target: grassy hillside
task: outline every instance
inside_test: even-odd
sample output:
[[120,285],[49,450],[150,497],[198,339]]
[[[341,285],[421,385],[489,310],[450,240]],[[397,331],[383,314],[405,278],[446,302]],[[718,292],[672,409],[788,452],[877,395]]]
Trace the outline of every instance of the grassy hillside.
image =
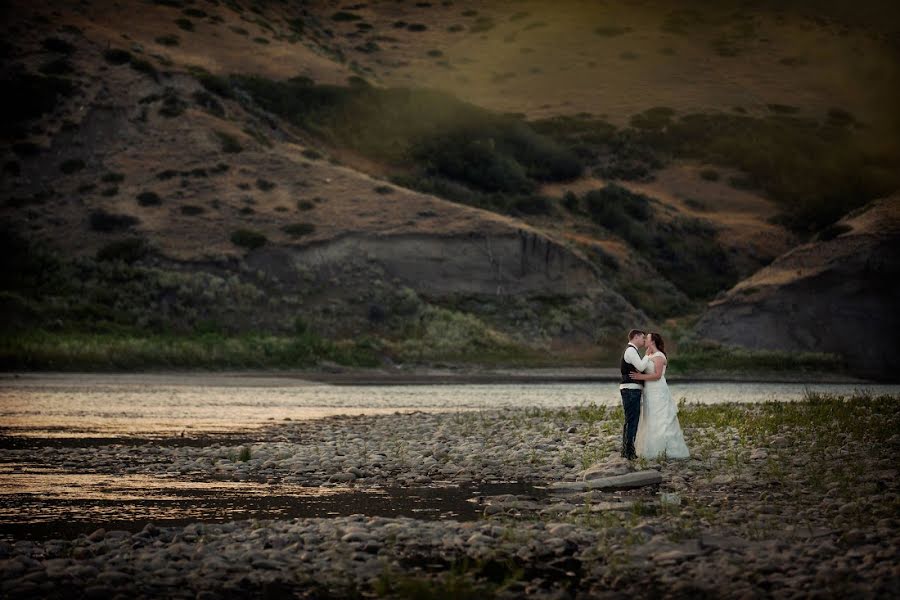
[[[286,364],[324,360],[372,364],[381,356],[396,360],[591,361],[620,343],[616,333],[635,324],[671,328],[799,242],[825,234],[843,214],[900,187],[900,120],[895,109],[900,82],[895,8],[867,2],[850,11],[838,3],[670,3],[390,2],[359,4],[135,0],[91,5],[9,2],[3,6],[2,82],[18,92],[1,100],[3,223],[8,271],[1,293],[9,315],[3,360],[12,365],[91,364],[44,354],[55,336],[102,335],[85,346],[151,338],[159,356],[182,356],[168,340],[216,336],[237,340],[230,358],[195,347],[199,365]],[[514,264],[497,262],[491,239],[538,240],[567,267],[562,293],[552,287],[530,294],[463,292],[469,282],[461,276],[456,294],[415,288],[420,275],[392,270],[373,252],[341,259],[341,240],[422,240],[433,254],[446,239],[483,239],[485,257],[509,278]],[[246,334],[278,337],[270,346]]]

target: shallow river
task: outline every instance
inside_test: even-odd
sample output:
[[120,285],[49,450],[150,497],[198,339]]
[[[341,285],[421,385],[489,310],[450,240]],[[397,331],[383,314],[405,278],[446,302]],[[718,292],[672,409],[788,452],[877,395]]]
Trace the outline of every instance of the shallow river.
[[[465,411],[505,407],[555,407],[597,404],[616,406],[620,401],[616,383],[529,383],[410,385],[325,385],[287,377],[200,375],[31,375],[0,378],[0,540],[70,537],[99,528],[139,530],[148,522],[165,525],[261,518],[325,517],[358,513],[431,519],[475,520],[481,513],[478,496],[512,493],[540,497],[546,490],[523,482],[444,484],[412,488],[307,488],[275,482],[251,481],[216,481],[201,475],[162,476],[130,472],[112,474],[60,464],[52,458],[53,446],[89,453],[98,445],[120,445],[126,457],[129,445],[238,444],[265,434],[262,428],[281,421],[314,418],[340,414],[365,414],[422,411]],[[671,383],[674,398],[699,403],[785,401],[801,399],[807,390],[849,395],[856,391],[900,394],[899,385],[735,383]]]
[[[401,411],[451,411],[514,407],[538,407],[547,408],[590,404],[617,405],[621,402],[615,382],[586,383],[448,384],[416,385],[328,385],[281,377],[234,377],[191,375],[65,375],[57,376],[28,376],[18,379],[0,379],[0,435],[51,437],[117,437],[133,435],[144,437],[168,437],[213,432],[234,432],[269,425],[274,421],[314,418],[338,414],[368,414]],[[800,399],[807,390],[845,394],[864,389],[872,393],[900,393],[900,385],[758,383],[749,382],[731,383],[670,383],[673,398],[695,403],[787,401]]]

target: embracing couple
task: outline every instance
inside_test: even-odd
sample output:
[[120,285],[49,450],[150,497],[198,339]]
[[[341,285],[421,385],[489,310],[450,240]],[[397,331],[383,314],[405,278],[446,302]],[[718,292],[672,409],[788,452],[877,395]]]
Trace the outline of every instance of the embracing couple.
[[[665,371],[667,363],[664,341],[658,333],[647,333],[633,328],[629,333],[629,342],[621,361],[621,379],[620,390],[625,416],[625,423],[623,427],[622,456],[631,460],[638,457],[657,458],[662,455],[667,458],[689,458],[689,453],[677,417],[677,407],[670,393],[665,377]],[[646,346],[647,350],[642,358],[639,353],[639,349]]]

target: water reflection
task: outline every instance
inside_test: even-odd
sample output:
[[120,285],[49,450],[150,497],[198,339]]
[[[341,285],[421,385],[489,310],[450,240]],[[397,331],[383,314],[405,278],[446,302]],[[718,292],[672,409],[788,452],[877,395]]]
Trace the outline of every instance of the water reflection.
[[[284,420],[308,419],[338,414],[373,414],[414,411],[450,411],[508,407],[561,407],[592,403],[618,407],[620,400],[616,383],[476,384],[364,386],[336,386],[310,383],[301,380],[270,377],[219,378],[202,376],[66,375],[60,376],[34,376],[0,381],[0,432],[8,435],[54,437],[141,435],[145,437],[166,437],[249,430]],[[782,401],[801,399],[806,389],[849,395],[860,388],[875,393],[900,393],[898,385],[758,383],[671,383],[673,397],[699,403]]]

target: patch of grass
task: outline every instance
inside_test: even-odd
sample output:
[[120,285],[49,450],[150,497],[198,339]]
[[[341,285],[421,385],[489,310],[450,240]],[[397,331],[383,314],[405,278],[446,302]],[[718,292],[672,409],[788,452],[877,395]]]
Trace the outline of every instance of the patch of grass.
[[263,334],[225,335],[213,332],[178,335],[167,334],[50,332],[35,330],[14,335],[0,335],[0,367],[6,370],[129,371],[151,368],[178,369],[275,368],[294,368],[314,365],[325,360],[344,365],[371,367],[379,364],[373,350],[352,342],[340,343],[324,339],[310,332],[292,336]]
[[311,223],[296,223],[283,226],[282,230],[290,236],[294,238],[302,237],[311,234],[315,231],[315,226]]
[[240,229],[233,232],[230,236],[230,241],[238,246],[252,250],[261,247],[267,243],[267,239],[265,235],[256,231],[245,229]]
[[759,350],[752,350],[731,346],[725,346],[707,340],[706,342],[684,342],[679,344],[678,351],[671,356],[669,362],[671,371],[676,373],[712,371],[737,371],[746,373],[772,371],[791,372],[820,372],[839,373],[844,372],[846,367],[840,357],[832,354]]

